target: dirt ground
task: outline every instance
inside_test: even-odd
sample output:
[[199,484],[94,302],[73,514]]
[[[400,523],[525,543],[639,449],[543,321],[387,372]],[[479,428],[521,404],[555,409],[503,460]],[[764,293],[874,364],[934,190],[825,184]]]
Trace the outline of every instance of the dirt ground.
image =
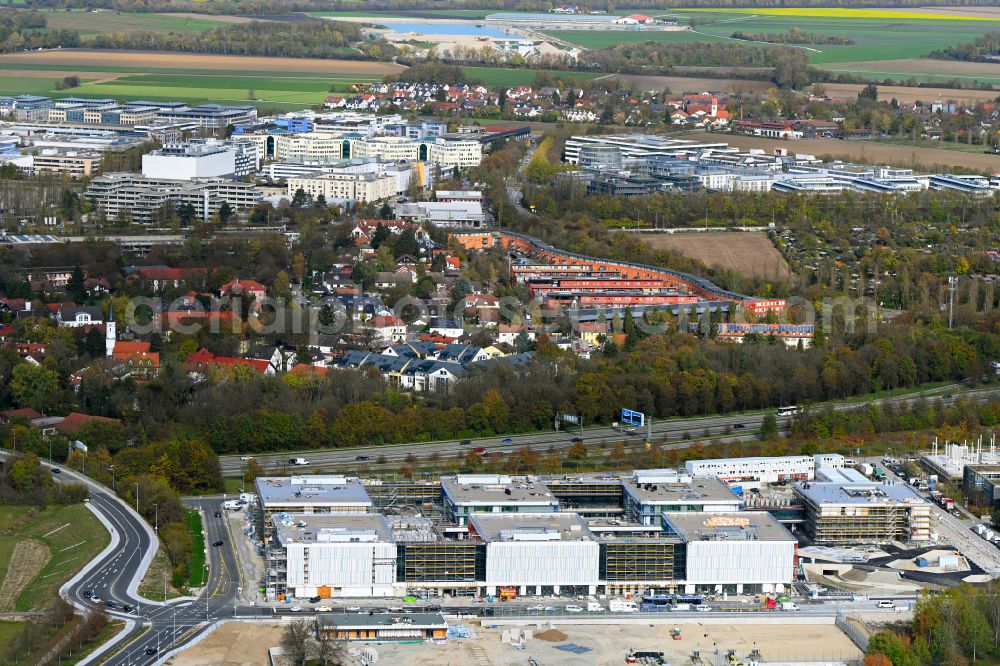
[[[676,664],[688,662],[693,650],[700,650],[704,656],[714,655],[717,649],[722,657],[731,649],[744,659],[755,646],[768,660],[798,662],[858,659],[860,654],[851,641],[833,625],[723,625],[703,626],[694,622],[680,625],[682,637],[679,641],[671,640],[669,624],[599,625],[559,625],[558,629],[567,635],[565,641],[557,642],[529,639],[523,651],[500,642],[501,630],[472,627],[477,633],[476,639],[452,640],[442,646],[430,644],[378,645],[380,663],[417,663],[439,666],[460,664],[464,666],[519,666],[527,663],[529,657],[546,666],[619,665],[630,650],[649,650],[662,651],[667,662]],[[570,642],[592,650],[579,655],[556,648]]]
[[[476,621],[464,624],[475,633],[475,638],[450,640],[444,646],[428,643],[374,644],[379,654],[379,663],[475,666],[522,666],[531,657],[544,666],[615,665],[623,663],[625,654],[631,650],[661,650],[670,663],[686,663],[693,650],[700,650],[703,655],[726,654],[729,649],[744,659],[756,647],[770,661],[839,661],[859,658],[859,652],[847,637],[833,625],[703,625],[691,618],[689,623],[679,622],[682,638],[678,642],[670,639],[671,624],[585,625],[558,625],[558,629],[567,635],[564,641],[552,642],[530,638],[522,651],[500,642],[502,629],[481,628]],[[183,652],[168,662],[173,666],[254,666],[267,664],[267,649],[280,643],[282,632],[281,626],[231,622],[220,627],[197,645]],[[580,655],[555,648],[569,642],[592,650]],[[527,627],[537,631],[547,630],[547,626]],[[373,644],[357,642],[353,647]]]
[[196,645],[182,652],[168,662],[173,666],[255,666],[268,664],[267,653],[268,648],[280,645],[283,629],[277,625],[237,622],[230,622],[221,626]]
[[675,250],[686,256],[700,260],[710,267],[727,269],[749,277],[787,278],[790,274],[786,263],[769,238],[763,232],[685,232],[681,233],[660,233],[638,234],[642,241],[656,249]]
[[46,544],[33,539],[22,539],[16,543],[12,552],[8,568],[0,588],[0,610],[13,610],[17,598],[24,589],[46,565],[51,558],[51,554]]
[[[827,156],[840,159],[863,161],[869,163],[885,163],[909,167],[915,163],[922,168],[931,169],[935,167],[959,167],[990,173],[1000,171],[1000,157],[984,153],[971,153],[943,149],[884,144],[871,141],[849,141],[833,139],[799,140],[781,140],[732,134],[713,134],[708,137],[725,141],[744,150],[761,148],[770,154],[774,148],[787,148],[790,153],[812,154],[818,157]],[[706,140],[706,134],[701,133],[686,135],[692,139]]]
[[61,49],[57,50],[11,53],[0,56],[0,63],[11,64],[51,65],[55,67],[71,67],[79,71],[85,70],[88,65],[105,67],[126,66],[133,68],[156,68],[240,70],[250,72],[295,72],[383,75],[399,72],[406,68],[392,63],[327,59],[289,58],[274,58],[254,56],[203,55],[148,52]]
[[[665,86],[674,93],[715,91],[764,93],[774,86],[770,81],[721,78],[670,76],[619,75],[615,78],[631,81],[646,89],[653,90],[662,90]],[[993,100],[997,95],[996,91],[976,90],[963,90],[935,87],[878,86],[879,98],[884,101],[889,101],[894,98],[904,102],[944,100],[951,100],[962,103],[974,103]],[[832,97],[855,97],[864,86],[859,84],[823,83],[828,95]],[[857,65],[871,63],[851,63],[852,66]],[[996,66],[992,65],[994,69],[993,75],[996,76]],[[905,61],[890,61],[896,63]]]

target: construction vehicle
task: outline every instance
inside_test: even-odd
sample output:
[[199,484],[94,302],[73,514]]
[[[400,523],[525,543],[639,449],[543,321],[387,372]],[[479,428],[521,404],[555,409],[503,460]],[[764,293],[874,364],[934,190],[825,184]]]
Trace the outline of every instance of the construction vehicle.
[[499,588],[499,599],[502,601],[507,601],[515,599],[517,596],[517,588],[513,586],[508,586]]
[[700,650],[694,650],[690,657],[690,663],[694,666],[704,666],[705,662],[700,655]]
[[680,640],[682,639],[680,627],[673,627],[669,632],[673,640]]

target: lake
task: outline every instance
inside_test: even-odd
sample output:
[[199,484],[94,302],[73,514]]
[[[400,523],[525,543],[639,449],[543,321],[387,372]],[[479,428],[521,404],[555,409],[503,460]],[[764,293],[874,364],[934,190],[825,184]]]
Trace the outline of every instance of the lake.
[[400,34],[412,32],[423,34],[477,36],[500,38],[507,38],[511,36],[498,27],[470,22],[452,22],[442,21],[414,23],[415,22],[385,21],[380,19],[372,22],[386,27]]

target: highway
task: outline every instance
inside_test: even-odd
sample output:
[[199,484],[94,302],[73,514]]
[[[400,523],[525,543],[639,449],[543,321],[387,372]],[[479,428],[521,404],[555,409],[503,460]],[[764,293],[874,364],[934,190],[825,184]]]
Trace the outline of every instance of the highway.
[[[329,449],[259,455],[255,454],[219,456],[222,474],[231,476],[239,473],[245,465],[244,457],[251,456],[265,469],[285,468],[293,470],[345,464],[370,463],[374,457],[381,456],[388,462],[402,461],[411,454],[420,457],[436,453],[443,456],[467,453],[474,448],[485,448],[489,452],[509,452],[524,447],[539,450],[569,448],[574,437],[582,437],[587,445],[607,445],[622,441],[640,443],[646,433],[625,434],[610,427],[592,428],[547,432],[473,439],[469,445],[462,445],[461,440],[447,440],[376,447]],[[673,443],[669,448],[684,448],[693,442],[713,438],[737,440],[755,438],[765,416],[773,411],[664,420],[652,422],[651,433],[653,441],[686,440]],[[968,390],[963,384],[953,384],[906,395],[865,401],[827,403],[835,410],[847,410],[881,402],[906,404],[921,398],[940,398],[946,405],[959,397],[983,400],[992,395],[1000,395],[1000,385]],[[305,457],[310,464],[303,466],[292,466],[287,463],[294,456]],[[778,417],[779,430],[787,430],[790,421],[789,417]],[[817,404],[814,409],[823,409],[827,404]],[[359,461],[359,455],[367,458]]]

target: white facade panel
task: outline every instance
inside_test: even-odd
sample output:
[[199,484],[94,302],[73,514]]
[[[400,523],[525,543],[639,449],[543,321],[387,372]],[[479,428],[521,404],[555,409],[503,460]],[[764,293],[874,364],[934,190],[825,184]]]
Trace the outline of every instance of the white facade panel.
[[[286,548],[287,578],[287,588],[296,590],[296,596],[312,596],[318,587],[327,586],[335,589],[336,596],[383,596],[391,594],[396,572],[396,545],[389,542],[369,543],[330,543],[288,544]],[[305,567],[308,558],[308,573]]]
[[690,584],[725,584],[790,583],[794,575],[795,543],[757,540],[720,540],[716,541],[696,541],[687,543],[687,568],[686,581]]
[[157,178],[189,180],[195,178],[202,178],[232,176],[236,170],[236,156],[234,150],[225,150],[205,155],[167,155],[148,154],[142,155],[142,172],[144,176],[151,178]]
[[595,585],[599,577],[599,543],[588,541],[577,541],[571,542],[551,541],[547,542],[495,542],[487,544],[486,581],[487,585]]

